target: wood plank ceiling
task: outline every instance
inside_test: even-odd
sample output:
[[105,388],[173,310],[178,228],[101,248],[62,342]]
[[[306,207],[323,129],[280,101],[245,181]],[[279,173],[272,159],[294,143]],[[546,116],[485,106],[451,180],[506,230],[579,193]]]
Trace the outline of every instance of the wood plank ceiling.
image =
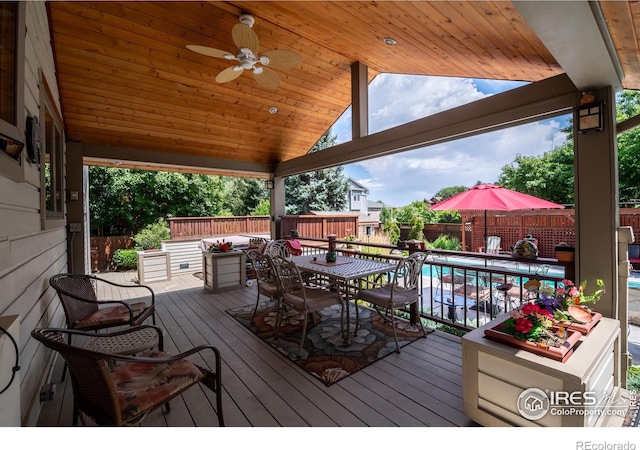
[[[539,81],[564,72],[510,2],[344,1],[162,2],[102,2],[48,1],[53,45],[67,140],[93,145],[153,151],[173,155],[189,155],[270,165],[304,155],[351,104],[351,65],[358,61],[368,66],[370,79],[381,72],[506,80]],[[256,20],[253,29],[260,39],[260,52],[271,49],[289,49],[301,54],[302,64],[289,70],[277,70],[282,82],[277,89],[265,89],[246,71],[234,80],[220,85],[214,80],[217,74],[234,63],[228,60],[204,56],[187,49],[186,44],[202,45],[237,53],[230,33],[241,13],[251,13]],[[620,28],[612,36],[626,56],[621,58],[623,64],[637,64],[637,49],[634,23],[638,22],[637,2],[606,2],[606,11]],[[640,78],[630,78],[631,87],[640,87]],[[398,41],[393,47],[384,43],[387,36]],[[279,110],[275,115],[268,112],[272,106]]]

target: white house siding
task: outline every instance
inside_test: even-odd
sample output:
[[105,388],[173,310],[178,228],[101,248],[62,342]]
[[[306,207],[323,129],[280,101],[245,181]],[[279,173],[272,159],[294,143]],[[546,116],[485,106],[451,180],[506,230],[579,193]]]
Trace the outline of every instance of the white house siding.
[[[25,161],[25,181],[19,183],[0,175],[0,293],[0,315],[20,315],[20,406],[20,415],[23,426],[34,426],[40,411],[39,394],[41,385],[46,383],[53,354],[46,350],[30,337],[31,330],[40,326],[64,326],[63,312],[59,302],[48,282],[49,276],[67,270],[67,245],[65,227],[43,230],[40,212],[40,172],[38,166]],[[26,8],[25,79],[25,115],[39,115],[39,72],[44,73],[59,109],[59,104],[45,2],[27,2]]]

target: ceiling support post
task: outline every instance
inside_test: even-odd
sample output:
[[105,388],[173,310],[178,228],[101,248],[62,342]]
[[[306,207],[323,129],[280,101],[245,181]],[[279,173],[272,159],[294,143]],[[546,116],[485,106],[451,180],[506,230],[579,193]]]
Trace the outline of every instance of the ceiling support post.
[[368,135],[368,67],[359,61],[352,64],[351,69],[351,84],[352,106],[352,141]]

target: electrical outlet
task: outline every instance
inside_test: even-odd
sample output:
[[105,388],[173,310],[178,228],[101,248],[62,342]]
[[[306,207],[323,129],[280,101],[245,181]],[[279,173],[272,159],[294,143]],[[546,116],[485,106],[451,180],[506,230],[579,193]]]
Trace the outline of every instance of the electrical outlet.
[[81,232],[82,230],[82,224],[80,223],[69,223],[69,231],[72,232]]

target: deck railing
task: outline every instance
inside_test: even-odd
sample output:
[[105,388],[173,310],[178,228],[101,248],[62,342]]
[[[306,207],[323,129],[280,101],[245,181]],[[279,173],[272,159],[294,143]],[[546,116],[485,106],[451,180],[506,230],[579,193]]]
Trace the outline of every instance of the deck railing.
[[[574,263],[560,262],[555,259],[539,258],[535,260],[516,258],[506,255],[490,255],[482,253],[441,250],[437,249],[425,250],[402,248],[396,246],[336,240],[337,252],[343,255],[374,259],[384,261],[396,261],[411,251],[429,251],[430,254],[423,268],[422,293],[418,309],[421,317],[465,331],[478,327],[498,316],[514,309],[533,298],[537,293],[524,288],[527,281],[532,280],[550,284],[554,289],[562,279],[573,279]],[[322,254],[327,252],[328,240],[300,237],[304,254]]]

